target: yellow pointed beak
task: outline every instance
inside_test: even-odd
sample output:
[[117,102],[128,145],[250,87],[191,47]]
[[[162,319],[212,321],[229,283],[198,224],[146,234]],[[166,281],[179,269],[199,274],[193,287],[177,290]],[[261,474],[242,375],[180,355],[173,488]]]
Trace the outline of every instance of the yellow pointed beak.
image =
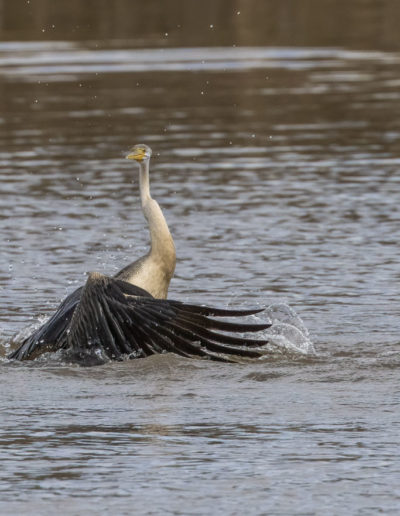
[[130,152],[127,156],[126,154],[126,159],[129,159],[139,161],[139,162],[143,160],[146,155],[146,153],[144,149],[136,149],[132,152]]

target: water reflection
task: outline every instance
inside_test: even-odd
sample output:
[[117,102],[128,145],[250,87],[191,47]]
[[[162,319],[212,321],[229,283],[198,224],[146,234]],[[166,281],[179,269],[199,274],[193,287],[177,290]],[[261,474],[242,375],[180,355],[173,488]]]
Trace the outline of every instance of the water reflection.
[[271,0],[265,3],[254,0],[205,0],[201,2],[193,1],[170,0],[167,4],[159,0],[144,4],[135,0],[121,0],[111,3],[101,0],[95,4],[73,0],[55,9],[52,0],[9,2],[2,0],[0,6],[3,20],[0,28],[0,39],[17,41],[44,40],[96,41],[100,46],[106,41],[122,49],[125,45],[144,46],[178,46],[186,47],[203,45],[222,46],[240,45],[261,46],[297,46],[310,47],[323,46],[328,47],[340,45],[347,48],[383,49],[390,48],[399,48],[397,21],[400,15],[400,6],[396,0],[360,2],[346,2],[342,0],[322,3],[318,0],[309,0],[306,4],[288,0]]
[[[319,82],[341,82],[341,91],[348,91],[347,83],[372,80],[372,74],[340,70],[349,67],[353,61],[367,61],[371,63],[383,60],[389,64],[399,64],[399,55],[395,53],[348,51],[335,49],[240,47],[216,47],[119,50],[83,50],[74,44],[64,45],[56,53],[52,43],[40,44],[38,48],[28,42],[24,48],[20,43],[15,47],[11,44],[2,45],[3,55],[0,59],[3,74],[7,76],[20,76],[23,81],[35,82],[40,79],[46,81],[75,81],[80,76],[114,73],[153,72],[207,72],[220,71],[229,72],[259,69],[305,70],[316,69],[320,70],[327,69],[327,73],[314,74],[313,79]],[[319,86],[316,92],[326,93],[330,89]],[[267,88],[261,93],[270,94],[275,91]],[[304,93],[304,90],[293,89],[288,92]],[[399,85],[394,81],[393,86]]]

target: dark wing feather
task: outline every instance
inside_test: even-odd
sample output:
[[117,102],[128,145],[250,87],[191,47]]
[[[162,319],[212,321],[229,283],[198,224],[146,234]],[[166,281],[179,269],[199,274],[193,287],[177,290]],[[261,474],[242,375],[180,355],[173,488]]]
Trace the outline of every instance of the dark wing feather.
[[98,273],[91,273],[84,287],[76,291],[67,298],[49,321],[30,336],[10,357],[21,360],[33,358],[46,351],[65,349],[70,358],[87,365],[93,365],[109,359],[119,360],[126,356],[137,358],[165,352],[171,352],[187,357],[207,357],[215,360],[234,361],[241,357],[257,358],[262,355],[262,350],[254,349],[267,343],[265,339],[254,340],[233,334],[240,332],[257,332],[268,328],[270,324],[250,324],[221,321],[209,318],[209,316],[232,317],[254,314],[261,310],[228,310],[188,304],[177,301],[155,299],[147,292],[124,281],[107,277]]
[[271,324],[244,324],[220,321],[209,319],[206,315],[213,314],[232,316],[255,313],[261,310],[223,310],[187,304],[177,301],[155,299],[149,295],[143,296],[137,288],[123,281],[110,278],[97,273],[91,273],[82,293],[81,300],[75,311],[68,330],[67,347],[71,357],[85,364],[93,364],[106,359],[118,360],[128,355],[132,358],[142,357],[165,352],[171,352],[188,357],[206,357],[218,360],[231,361],[243,356],[254,358],[263,355],[259,348],[268,342],[264,339],[257,340],[231,335],[236,332],[256,332],[268,328]]
[[[15,351],[11,352],[8,356],[9,359],[22,360],[32,360],[46,352],[55,352],[68,346],[67,337],[67,331],[70,325],[73,314],[80,301],[82,292],[84,287],[80,287],[72,293],[63,301],[50,319],[25,339],[23,341]],[[145,290],[121,281],[124,285],[124,289],[128,295],[145,296],[150,296]],[[126,353],[130,353],[130,344],[126,349]],[[118,326],[114,325],[116,332],[118,332]],[[119,342],[123,348],[123,340]],[[117,284],[121,282],[119,280],[115,280]],[[112,312],[108,315],[112,318]],[[119,299],[125,300],[123,296]],[[114,337],[118,338],[118,334]]]
[[169,303],[174,306],[179,306],[180,310],[189,312],[193,314],[198,314],[207,316],[230,317],[252,315],[262,312],[264,308],[240,310],[225,309],[221,309],[212,307],[188,304],[177,301],[169,300]]

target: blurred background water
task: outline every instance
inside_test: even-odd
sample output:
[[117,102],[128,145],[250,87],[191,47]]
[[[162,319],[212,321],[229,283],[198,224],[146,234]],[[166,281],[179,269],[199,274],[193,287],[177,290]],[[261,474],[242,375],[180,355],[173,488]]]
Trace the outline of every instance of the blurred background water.
[[[400,102],[400,5],[396,0],[344,1],[172,0],[168,2],[0,0],[0,190],[0,267],[1,439],[0,506],[1,514],[95,514],[110,512],[117,514],[397,514],[400,503],[398,447],[400,387],[399,377]],[[153,195],[163,207],[176,243],[178,262],[169,297],[224,306],[289,305],[304,322],[317,354],[293,355],[245,365],[228,365],[164,356],[84,370],[50,359],[15,366],[4,360],[13,334],[49,315],[63,297],[83,282],[91,269],[111,275],[147,250],[148,236],[138,199],[137,169],[122,157],[131,144],[142,142],[153,147],[151,179]]]

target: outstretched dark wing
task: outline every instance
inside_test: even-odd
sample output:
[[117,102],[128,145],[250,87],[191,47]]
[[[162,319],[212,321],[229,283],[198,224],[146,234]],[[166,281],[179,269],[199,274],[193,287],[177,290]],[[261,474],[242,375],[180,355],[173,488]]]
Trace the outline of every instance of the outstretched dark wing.
[[69,351],[76,359],[89,364],[106,359],[119,359],[127,355],[133,358],[142,357],[165,352],[171,352],[188,357],[207,357],[217,360],[230,361],[242,357],[259,357],[263,353],[255,348],[267,344],[265,339],[257,340],[231,335],[236,332],[255,332],[268,328],[271,324],[252,324],[225,322],[208,318],[209,316],[230,317],[253,314],[262,310],[224,310],[188,304],[177,301],[156,299],[149,295],[145,296],[141,294],[139,289],[126,282],[110,278],[97,273],[91,273],[82,293],[81,300],[73,315],[67,337]]
[[35,331],[23,341],[19,348],[10,354],[7,358],[21,360],[34,359],[43,353],[48,351],[55,352],[62,346],[63,337],[70,322],[74,311],[79,301],[83,287],[80,287],[68,296],[61,304],[57,310],[49,320]]
[[[241,357],[259,357],[262,353],[258,347],[268,343],[265,339],[255,340],[237,336],[236,333],[260,331],[269,327],[269,324],[251,324],[227,322],[211,319],[210,316],[231,317],[254,314],[262,310],[225,310],[183,303],[178,301],[155,299],[145,291],[124,281],[107,277],[98,273],[91,273],[83,289],[72,294],[77,296],[73,303],[66,300],[53,317],[54,323],[47,329],[46,338],[50,335],[55,337],[55,341],[45,347],[39,343],[33,344],[27,349],[27,342],[9,357],[20,359],[32,358],[45,351],[65,349],[71,358],[87,365],[101,363],[108,359],[119,360],[124,357],[137,358],[165,352],[171,352],[188,357],[206,357],[217,360],[234,361]],[[56,317],[59,312],[63,314],[62,322]],[[61,328],[67,317],[67,324]]]

